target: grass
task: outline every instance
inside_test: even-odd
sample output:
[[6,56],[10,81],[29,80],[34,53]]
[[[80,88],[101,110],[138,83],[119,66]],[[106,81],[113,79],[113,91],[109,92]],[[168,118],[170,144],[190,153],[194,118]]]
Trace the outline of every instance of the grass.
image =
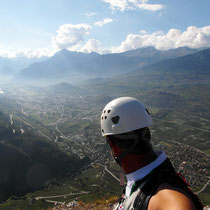
[[172,148],[172,145],[171,144],[164,141],[160,141],[160,144],[166,146],[168,148]]
[[28,209],[33,210],[41,210],[46,209],[52,206],[53,205],[42,201],[37,201],[33,204],[29,204],[30,200],[11,200],[11,199],[5,203],[1,204],[0,205],[0,209],[3,210],[30,210]]
[[207,154],[210,155],[210,149],[208,149],[206,150],[203,151]]
[[73,132],[78,130],[79,129],[83,128],[84,125],[87,125],[87,122],[89,121],[85,120],[75,120],[73,121],[69,121],[64,123],[60,123],[58,126],[58,127],[64,135],[66,135]]
[[199,193],[199,197],[204,205],[210,205],[210,193],[206,193],[205,191],[201,193]]
[[[88,202],[88,203],[80,201],[78,201],[77,206],[74,208],[71,209],[85,210],[89,209],[96,210],[107,210],[111,203],[112,204],[116,203],[116,202],[118,198],[119,197],[113,196],[109,197],[111,196],[106,197],[106,196],[102,199],[98,199],[92,202]],[[66,205],[64,205],[66,204],[62,205],[55,209],[67,209]],[[50,210],[52,210],[52,208],[47,209]]]

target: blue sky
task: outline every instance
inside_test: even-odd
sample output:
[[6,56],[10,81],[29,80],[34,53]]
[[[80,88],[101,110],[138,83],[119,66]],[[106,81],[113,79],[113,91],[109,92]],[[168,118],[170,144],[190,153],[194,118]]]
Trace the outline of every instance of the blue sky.
[[73,51],[107,53],[112,53],[121,52],[134,49],[141,47],[153,46],[160,50],[165,50],[185,46],[193,48],[202,47],[210,47],[210,0],[204,0],[200,1],[196,0],[0,0],[0,55],[10,57],[24,55],[29,57],[46,55],[50,56],[61,49],[66,48]]

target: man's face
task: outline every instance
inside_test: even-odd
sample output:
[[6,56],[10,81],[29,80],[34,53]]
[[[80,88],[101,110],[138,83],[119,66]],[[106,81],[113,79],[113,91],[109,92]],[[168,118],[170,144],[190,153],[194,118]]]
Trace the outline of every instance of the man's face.
[[131,132],[130,133],[122,134],[111,136],[107,136],[106,138],[112,151],[113,155],[119,157],[119,155],[123,152],[128,150],[132,147],[134,143],[137,139],[138,137],[135,133]]
[[[112,151],[112,154],[111,154],[115,160],[122,168],[126,174],[130,173],[138,169],[139,165],[139,161],[142,159],[141,155],[131,153],[130,151],[135,145],[135,138],[131,138],[131,135],[127,140],[123,139],[119,139],[115,138],[116,136],[113,138],[109,136],[106,138]],[[134,137],[133,134],[132,137]]]
[[106,138],[109,145],[112,151],[113,155],[119,157],[119,156],[123,151],[114,140],[110,140],[109,138]]
[[137,134],[133,132],[130,132],[128,133],[115,135],[111,136],[107,136],[106,138],[111,148],[112,148],[118,147],[119,150],[120,148],[122,152],[122,150],[127,150],[133,146],[134,142],[136,142],[138,140],[138,136]]

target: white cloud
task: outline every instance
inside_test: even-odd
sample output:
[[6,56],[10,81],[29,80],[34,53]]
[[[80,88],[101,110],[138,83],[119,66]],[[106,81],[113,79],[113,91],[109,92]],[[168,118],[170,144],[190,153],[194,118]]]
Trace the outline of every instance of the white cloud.
[[35,57],[38,58],[43,56],[47,56],[49,57],[53,55],[56,51],[52,50],[54,49],[46,48],[40,48],[35,50],[27,49],[16,50],[8,49],[10,50],[2,49],[0,47],[0,56],[3,57],[11,58],[20,57],[26,57],[31,58]]
[[140,30],[140,33],[142,34],[146,34],[148,33],[144,30]]
[[32,57],[51,56],[55,53],[61,49],[66,48],[72,51],[75,51],[87,53],[93,52],[102,53],[117,53],[139,48],[150,46],[152,46],[160,50],[166,50],[186,46],[191,48],[210,47],[210,25],[200,28],[193,26],[188,27],[184,32],[178,29],[171,29],[166,33],[159,31],[153,33],[149,33],[144,30],[139,31],[139,34],[128,34],[126,38],[120,45],[105,49],[102,47],[102,43],[98,40],[92,38],[87,41],[84,40],[91,30],[91,26],[86,24],[82,24],[76,25],[67,24],[60,26],[57,32],[57,36],[52,37],[52,45],[47,48],[42,48],[34,50],[27,49],[19,50],[10,49],[0,44],[0,56],[5,57],[14,57],[21,56]]
[[86,43],[82,44],[84,43],[78,43],[78,44],[73,46],[69,48],[67,48],[68,50],[73,51],[87,53],[95,52],[98,53],[111,53],[111,51],[109,50],[103,49],[101,45],[101,42],[99,40],[93,39],[89,39]]
[[162,50],[167,50],[173,48],[184,47],[184,46],[192,48],[209,47],[210,47],[210,26],[206,26],[202,28],[198,28],[194,26],[190,26],[183,32],[177,29],[170,29],[167,33],[159,32],[155,32],[151,34],[129,34],[126,39],[126,40],[122,42],[120,46],[116,47],[112,47],[111,51],[114,52],[123,52],[129,50],[140,48],[142,47],[153,46],[157,49]]
[[29,58],[33,58],[34,57],[39,58],[43,56],[47,56],[49,57],[55,54],[56,51],[52,50],[54,49],[46,48],[38,48],[40,49],[32,50],[28,49],[18,50],[15,55],[16,57],[20,56],[24,56]]
[[11,58],[16,57],[16,55],[14,51],[13,52],[11,51],[4,50],[0,50],[0,57],[4,57]]
[[90,13],[86,13],[86,15],[90,18],[96,15],[96,13],[94,12]]
[[[52,44],[54,51],[55,52],[61,49],[65,48],[72,51],[82,52],[86,53],[95,52],[101,53],[103,50],[101,47],[101,43],[99,40],[93,39],[89,39],[85,44],[84,39],[86,35],[88,35],[91,30],[91,26],[86,24],[80,24],[76,25],[66,24],[67,25],[62,25],[57,32],[57,36],[52,38]],[[108,18],[103,20],[101,25],[109,23],[113,20]]]
[[[70,24],[66,24],[61,26],[60,26],[58,30],[57,29],[57,34],[56,36],[52,36],[52,45],[47,48],[42,48],[34,50],[29,49],[15,50],[10,49],[6,50],[4,46],[0,45],[0,56],[5,57],[18,57],[25,56],[30,58],[34,57],[51,56],[61,49],[65,48],[72,51],[84,52],[87,53],[92,52],[96,52],[100,53],[104,50],[101,47],[101,42],[98,40],[93,39],[89,39],[85,44],[84,39],[87,34],[88,35],[92,27],[86,24],[80,24],[74,25]],[[103,23],[104,24],[105,24],[111,21],[109,19],[105,19]]]
[[52,39],[52,43],[53,47],[56,51],[65,48],[70,48],[73,46],[77,45],[84,40],[84,36],[88,34],[90,32],[91,28],[91,26],[86,24],[79,24],[75,25],[69,24],[65,24],[61,26],[60,26],[58,30],[57,31],[57,36],[53,37]]
[[133,6],[140,9],[154,11],[162,10],[165,6],[161,4],[150,4],[146,3],[149,1],[147,0],[127,0],[132,3],[133,3]]
[[6,57],[10,58],[15,57],[15,53],[14,50],[10,49],[7,49],[4,45],[0,43],[0,57]]
[[[66,48],[75,51],[79,51],[83,50],[88,52],[92,49],[97,49],[97,45],[92,41],[90,41],[85,44],[83,43],[84,41],[84,37],[90,32],[91,28],[91,26],[86,24],[80,24],[74,25],[70,24],[66,24],[61,26],[60,26],[58,30],[57,29],[57,34],[56,36],[52,36],[52,45],[47,48],[40,48],[35,50],[27,49],[15,50],[11,49],[7,49],[0,45],[0,56],[5,57],[12,57],[25,56],[30,58],[34,57],[51,56],[61,49]],[[88,51],[88,47],[90,48]]]
[[141,9],[153,11],[157,11],[162,9],[165,7],[163,5],[159,4],[137,4],[136,7]]
[[128,9],[128,1],[126,0],[102,0],[105,2],[109,4],[110,4],[110,8],[113,10],[118,9],[122,11],[126,10],[127,7]]
[[109,4],[110,4],[110,8],[113,10],[118,10],[122,11],[127,10],[133,10],[140,9],[153,11],[157,11],[161,10],[165,8],[165,6],[161,4],[149,4],[148,1],[150,0],[102,0],[105,2]]
[[94,25],[98,26],[103,27],[103,25],[107,24],[114,21],[112,20],[114,19],[109,18],[105,18],[103,21],[99,21],[94,23]]
[[89,39],[83,47],[81,47],[80,51],[84,52],[85,53],[96,52],[100,53],[102,50],[101,46],[101,42],[98,40],[93,39]]

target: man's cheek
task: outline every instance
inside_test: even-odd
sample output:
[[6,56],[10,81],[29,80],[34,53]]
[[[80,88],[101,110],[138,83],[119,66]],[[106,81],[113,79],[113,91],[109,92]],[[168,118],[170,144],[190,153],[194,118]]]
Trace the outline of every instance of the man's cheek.
[[121,154],[122,152],[122,151],[119,147],[115,146],[116,147],[112,147],[112,153],[117,156]]

